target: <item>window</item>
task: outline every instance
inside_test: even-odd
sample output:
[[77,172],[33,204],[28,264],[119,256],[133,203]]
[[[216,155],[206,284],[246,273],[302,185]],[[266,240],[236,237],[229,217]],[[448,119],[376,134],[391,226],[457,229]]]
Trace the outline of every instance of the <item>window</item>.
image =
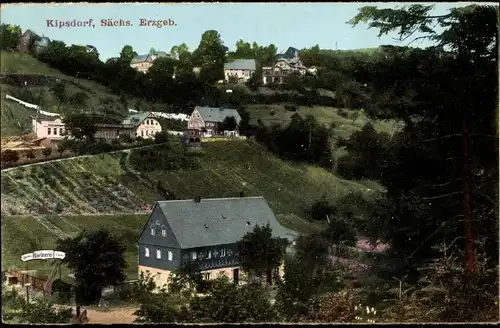
[[146,125],[149,125],[149,120],[146,120]]
[[60,135],[64,135],[64,130],[65,129],[61,128],[59,130]]
[[150,229],[152,237],[153,236],[155,235],[155,228],[153,224]]
[[116,135],[119,136],[120,134],[120,130],[116,130]]
[[223,249],[221,249],[220,254],[221,257],[225,257],[226,255],[226,251],[223,247]]
[[197,259],[197,255],[196,252],[191,252],[191,258],[192,260],[196,260]]
[[168,251],[168,261],[173,261],[173,253],[170,251]]
[[208,250],[207,255],[207,259],[210,259],[212,254],[211,255],[211,250]]
[[47,134],[50,135],[51,135],[51,128],[48,128],[47,131],[48,131]]
[[146,247],[145,250],[145,257],[149,257],[149,248]]
[[161,250],[157,250],[156,253],[157,259],[161,259]]
[[206,280],[210,280],[210,273],[205,273],[204,276],[205,281]]
[[141,136],[144,136],[144,131],[141,130]]
[[166,229],[163,225],[162,227],[162,237],[166,237],[167,233]]

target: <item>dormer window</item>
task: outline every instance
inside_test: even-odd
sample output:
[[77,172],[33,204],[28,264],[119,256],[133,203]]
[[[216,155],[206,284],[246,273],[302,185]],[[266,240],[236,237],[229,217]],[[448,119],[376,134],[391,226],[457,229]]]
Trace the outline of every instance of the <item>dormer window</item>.
[[161,231],[162,235],[162,237],[166,237],[167,235],[166,227],[164,226],[162,226],[161,229],[162,233]]

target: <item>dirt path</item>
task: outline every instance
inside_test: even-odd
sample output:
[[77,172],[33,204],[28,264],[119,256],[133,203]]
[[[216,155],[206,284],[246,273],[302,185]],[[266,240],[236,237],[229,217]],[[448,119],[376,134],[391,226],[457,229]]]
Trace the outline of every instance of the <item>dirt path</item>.
[[138,309],[131,307],[129,308],[115,308],[104,310],[91,309],[87,308],[87,317],[89,321],[88,324],[129,324],[133,323],[136,317],[133,313]]
[[154,144],[135,147],[107,152],[97,154],[87,155],[81,155],[69,157],[54,159],[35,163],[31,163],[17,166],[9,168],[2,169],[1,172],[6,172],[17,169],[18,168],[22,168],[32,166],[40,165],[68,160],[78,159],[103,155],[118,153],[122,152],[126,152],[130,153],[131,150],[147,148],[163,145],[163,143],[159,143],[161,144]]

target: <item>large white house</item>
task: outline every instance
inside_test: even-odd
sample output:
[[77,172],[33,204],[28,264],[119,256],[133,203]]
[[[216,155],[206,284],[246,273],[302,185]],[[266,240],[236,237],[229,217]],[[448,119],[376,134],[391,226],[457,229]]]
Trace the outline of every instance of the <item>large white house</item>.
[[230,78],[234,78],[237,79],[238,83],[243,83],[249,80],[251,76],[255,73],[256,69],[256,63],[255,59],[240,59],[224,64],[224,70],[225,82],[229,82]]

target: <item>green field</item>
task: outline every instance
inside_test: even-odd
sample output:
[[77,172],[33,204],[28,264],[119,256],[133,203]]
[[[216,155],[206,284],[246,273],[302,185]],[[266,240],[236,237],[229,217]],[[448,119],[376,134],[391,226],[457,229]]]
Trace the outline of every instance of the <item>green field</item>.
[[[371,122],[377,131],[393,134],[397,129],[401,128],[401,124],[391,120],[381,121],[380,120],[374,121],[369,120],[363,112],[358,110],[342,110],[348,114],[348,118],[343,117],[338,114],[339,109],[330,107],[314,106],[312,107],[298,106],[296,113],[303,117],[310,115],[314,116],[318,122],[323,124],[328,127],[333,123],[335,126],[332,130],[334,137],[348,138],[352,133],[361,129],[366,123]],[[285,109],[284,105],[266,105],[256,104],[254,105],[249,105],[248,108],[252,124],[256,124],[259,119],[266,125],[279,124],[284,126],[288,124],[295,112],[292,112]]]
[[[31,217],[2,217],[2,271],[14,266],[20,269],[37,270],[37,276],[49,276],[56,260],[22,262],[19,257],[23,254],[45,249],[54,249],[58,237]],[[45,217],[48,221],[72,237],[82,230],[96,230],[102,227],[107,229],[127,247],[125,257],[128,265],[126,272],[128,279],[137,279],[137,254],[136,243],[142,228],[147,220],[147,215],[105,215],[101,216],[51,216]],[[62,274],[66,280],[71,280],[68,276],[68,270],[63,267]]]

